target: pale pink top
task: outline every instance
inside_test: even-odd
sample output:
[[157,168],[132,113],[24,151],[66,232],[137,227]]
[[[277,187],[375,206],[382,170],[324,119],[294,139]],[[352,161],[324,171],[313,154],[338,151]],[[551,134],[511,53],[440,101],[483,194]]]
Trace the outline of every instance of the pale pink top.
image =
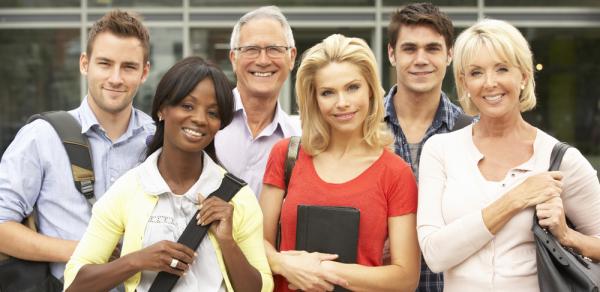
[[[421,156],[417,224],[419,241],[425,260],[433,272],[444,272],[444,291],[538,291],[535,246],[532,230],[533,208],[518,213],[495,235],[491,234],[484,224],[481,210],[530,176],[548,169],[551,150],[557,140],[539,129],[534,144],[534,153],[528,161],[508,171],[505,178],[498,182],[487,181],[481,174],[477,165],[483,157],[472,141],[472,125],[454,132],[435,135],[426,142]],[[582,233],[600,237],[600,186],[596,172],[578,150],[571,148],[566,152],[560,169],[564,176],[562,197],[566,214]]]

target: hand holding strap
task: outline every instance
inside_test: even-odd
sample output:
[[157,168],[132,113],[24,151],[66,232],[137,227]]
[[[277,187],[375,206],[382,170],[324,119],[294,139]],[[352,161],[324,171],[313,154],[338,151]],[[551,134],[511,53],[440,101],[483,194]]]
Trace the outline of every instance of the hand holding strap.
[[[197,224],[196,216],[199,211],[197,211],[190,221],[177,242],[187,246],[193,250],[196,250],[208,231],[211,224],[202,226]],[[219,188],[211,194],[208,197],[216,196],[227,202],[231,200],[246,183],[242,180],[227,172]],[[155,279],[150,287],[149,292],[159,292],[170,291],[175,285],[180,276],[165,272],[160,272]]]

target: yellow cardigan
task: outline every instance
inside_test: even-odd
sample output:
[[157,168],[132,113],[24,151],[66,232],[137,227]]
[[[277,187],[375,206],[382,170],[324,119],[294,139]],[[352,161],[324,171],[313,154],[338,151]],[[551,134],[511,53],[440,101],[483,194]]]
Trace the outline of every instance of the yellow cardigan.
[[[92,216],[88,228],[67,265],[64,276],[65,288],[69,287],[81,267],[87,264],[99,264],[106,263],[119,240],[123,236],[122,256],[140,250],[145,228],[149,218],[158,200],[158,196],[152,196],[145,193],[138,178],[139,167],[133,169],[124,175],[116,182],[93,207]],[[265,253],[263,242],[262,213],[255,197],[249,187],[245,186],[234,196],[230,203],[234,206],[232,227],[233,237],[250,264],[260,272],[262,280],[262,291],[273,291],[273,279]],[[209,231],[208,235],[215,248],[220,269],[228,291],[234,291],[227,273],[219,244],[213,234]],[[139,272],[125,281],[125,288],[127,292],[134,292],[140,281],[142,273]]]

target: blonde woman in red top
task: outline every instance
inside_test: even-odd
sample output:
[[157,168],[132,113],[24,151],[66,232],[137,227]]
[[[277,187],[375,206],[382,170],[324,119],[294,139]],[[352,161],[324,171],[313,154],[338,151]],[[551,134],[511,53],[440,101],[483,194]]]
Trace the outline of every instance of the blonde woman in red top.
[[[298,158],[291,176],[285,201],[284,163],[289,139],[283,140],[274,146],[267,165],[260,202],[264,215],[265,245],[270,266],[277,278],[275,291],[303,290],[308,291],[331,291],[336,284],[351,290],[389,291],[415,291],[419,274],[419,251],[415,229],[416,221],[417,193],[415,179],[408,165],[386,147],[394,141],[384,124],[383,94],[373,53],[363,40],[337,34],[328,37],[305,53],[297,74],[296,89],[303,131]],[[297,205],[344,206],[360,210],[359,234],[356,265],[336,262],[337,255],[295,250]],[[391,264],[384,266],[381,259],[384,242],[389,235],[391,248]],[[278,251],[275,245],[277,225],[281,215],[281,244]]]

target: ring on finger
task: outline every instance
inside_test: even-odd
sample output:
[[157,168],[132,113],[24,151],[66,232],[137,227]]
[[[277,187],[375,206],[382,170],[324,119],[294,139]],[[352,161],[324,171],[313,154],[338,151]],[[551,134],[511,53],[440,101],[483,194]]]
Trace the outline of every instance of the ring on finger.
[[173,258],[169,266],[172,268],[176,268],[179,262],[179,260],[174,258]]

